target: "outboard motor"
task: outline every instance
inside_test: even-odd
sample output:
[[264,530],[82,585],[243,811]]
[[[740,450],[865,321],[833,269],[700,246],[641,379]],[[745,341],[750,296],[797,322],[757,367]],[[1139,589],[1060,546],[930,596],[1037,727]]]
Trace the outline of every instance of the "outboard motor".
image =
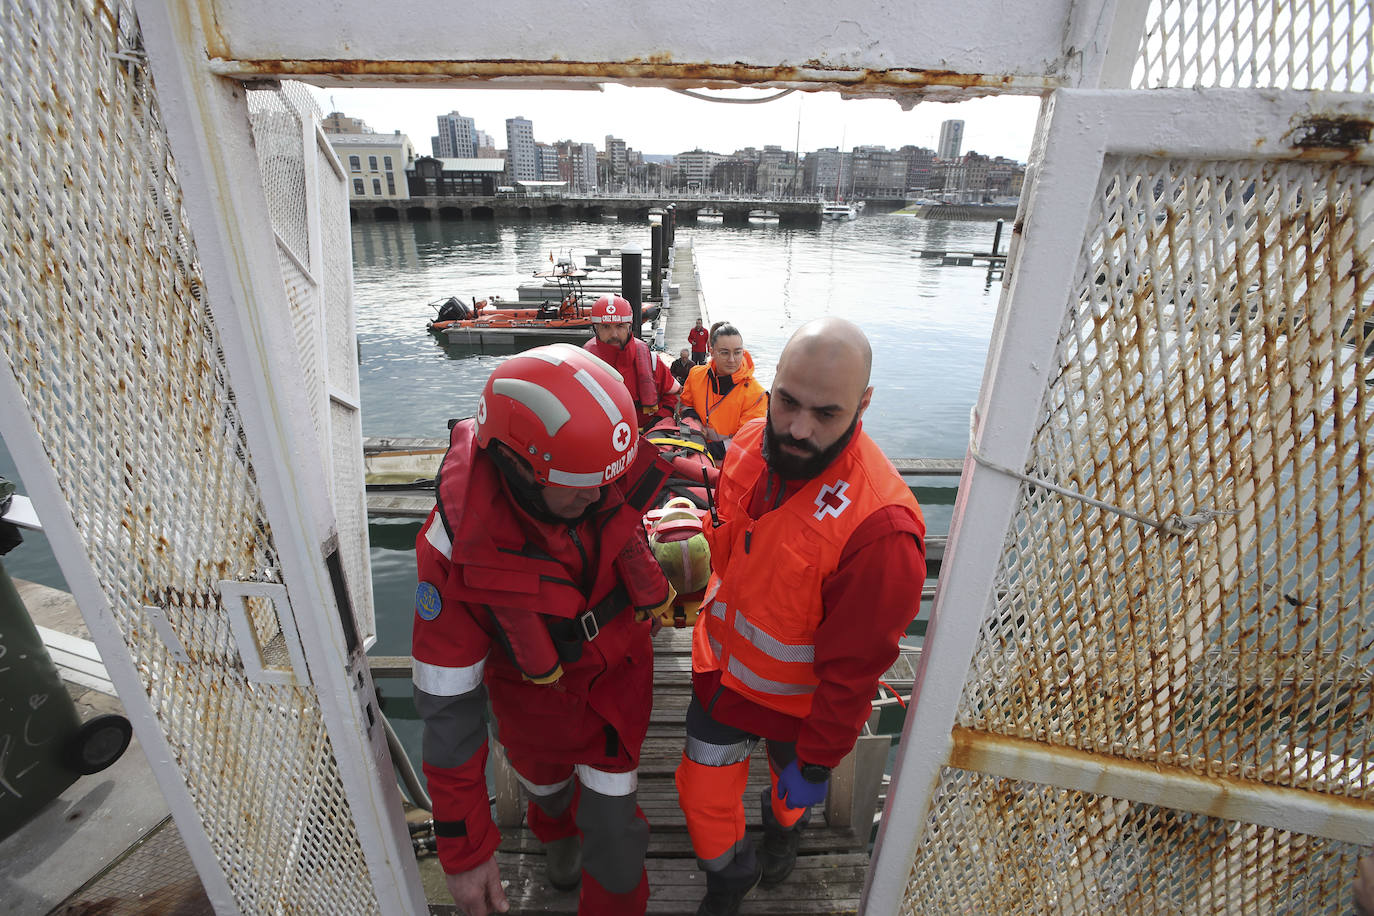
[[472,310],[466,305],[455,297],[451,297],[439,307],[437,320],[442,321],[466,319],[472,317]]

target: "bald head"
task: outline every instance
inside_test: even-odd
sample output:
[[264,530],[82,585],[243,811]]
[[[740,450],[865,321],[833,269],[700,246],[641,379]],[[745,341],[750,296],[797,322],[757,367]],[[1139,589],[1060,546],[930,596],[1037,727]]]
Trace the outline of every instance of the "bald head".
[[796,362],[802,371],[824,373],[843,379],[851,385],[857,397],[869,387],[872,361],[872,350],[864,332],[854,323],[839,317],[828,316],[807,322],[796,331],[785,346],[778,362],[778,375],[784,375],[790,362]]
[[787,479],[812,478],[821,472],[845,447],[857,432],[859,421],[869,405],[873,392],[869,382],[872,350],[863,332],[850,321],[828,317],[804,324],[786,344],[778,364],[770,396],[763,454],[770,467]]

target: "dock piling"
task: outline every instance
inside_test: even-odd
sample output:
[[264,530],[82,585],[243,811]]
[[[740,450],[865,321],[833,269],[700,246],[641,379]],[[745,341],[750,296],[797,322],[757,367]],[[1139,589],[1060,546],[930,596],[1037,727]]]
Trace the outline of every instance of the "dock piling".
[[659,223],[651,226],[651,265],[650,298],[656,300],[662,300],[662,279],[664,260],[664,244],[665,232],[663,224]]
[[640,337],[642,329],[642,249],[633,245],[621,247],[621,295],[630,302],[632,310],[632,332],[635,337]]

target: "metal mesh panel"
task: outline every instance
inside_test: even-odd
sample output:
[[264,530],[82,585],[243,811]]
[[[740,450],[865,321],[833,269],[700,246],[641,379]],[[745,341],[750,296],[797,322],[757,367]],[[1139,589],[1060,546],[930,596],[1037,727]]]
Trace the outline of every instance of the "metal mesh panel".
[[[366,642],[376,638],[375,616],[370,585],[370,562],[367,522],[366,494],[362,486],[338,491],[334,502],[340,541],[339,546],[360,638]],[[337,402],[330,402],[331,450],[336,481],[361,481],[364,474],[362,451],[358,446],[362,436],[360,413],[355,409]]]
[[1288,0],[1153,0],[1131,81],[1132,88],[1186,87],[1310,89],[1356,92],[1371,92],[1371,63],[1374,59],[1374,8],[1365,0],[1309,0],[1295,3]]
[[1105,796],[946,768],[932,803],[928,823],[900,912],[912,916],[984,913],[1050,914],[1138,913],[1165,916],[1232,916],[1239,913],[1330,914],[1343,912],[1359,848],[1295,833],[1125,801]]
[[1369,473],[1374,425],[1374,292],[1367,267],[1374,252],[1369,168],[1342,165],[1199,162],[1108,158],[1100,184],[1094,232],[1083,245],[1077,287],[1060,336],[1058,369],[1046,394],[1044,419],[1033,439],[1028,472],[1097,499],[1157,518],[1223,512],[1179,537],[1036,487],[1025,487],[959,711],[959,722],[969,728],[1162,764],[1340,795],[1374,798],[1374,774],[1362,763],[1374,754],[1374,648],[1366,628],[1374,607],[1374,481]]
[[300,109],[288,103],[295,102],[276,89],[249,90],[246,95],[257,155],[273,229],[281,241],[307,270],[311,269],[306,208],[306,180],[302,140],[304,133],[299,110],[310,111],[314,107]]
[[[62,489],[90,564],[128,647],[236,902],[246,912],[373,912],[375,895],[312,691],[247,682],[217,586],[219,580],[278,581],[279,562],[195,253],[132,10],[126,3],[4,2],[0,4],[0,64],[7,89],[0,107],[6,221],[0,231],[8,257],[0,260],[0,343]],[[176,663],[141,609],[160,607],[190,659]],[[267,644],[279,629],[272,602],[246,603],[258,636]]]
[[[335,388],[356,396],[358,389],[358,356],[352,298],[352,244],[346,186],[338,184],[339,205],[322,207],[320,228],[323,266],[321,278],[326,313],[329,317],[325,327],[329,380]],[[335,183],[335,173],[331,160],[335,159],[334,153],[326,147],[317,150],[319,174],[329,179],[320,181],[322,185]]]
[[312,279],[303,273],[298,265],[278,242],[278,260],[283,280],[296,343],[298,364],[304,376],[313,430],[317,442],[322,448],[327,438],[324,415],[327,396],[324,385],[324,370],[321,364],[321,319],[318,299]]

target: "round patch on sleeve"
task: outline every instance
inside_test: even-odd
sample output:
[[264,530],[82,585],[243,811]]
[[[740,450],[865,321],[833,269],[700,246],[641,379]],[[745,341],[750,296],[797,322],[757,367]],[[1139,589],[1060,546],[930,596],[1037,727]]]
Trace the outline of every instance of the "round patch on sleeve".
[[416,613],[421,618],[427,621],[435,619],[440,613],[442,609],[442,603],[439,591],[432,583],[421,581],[417,588],[415,602]]

